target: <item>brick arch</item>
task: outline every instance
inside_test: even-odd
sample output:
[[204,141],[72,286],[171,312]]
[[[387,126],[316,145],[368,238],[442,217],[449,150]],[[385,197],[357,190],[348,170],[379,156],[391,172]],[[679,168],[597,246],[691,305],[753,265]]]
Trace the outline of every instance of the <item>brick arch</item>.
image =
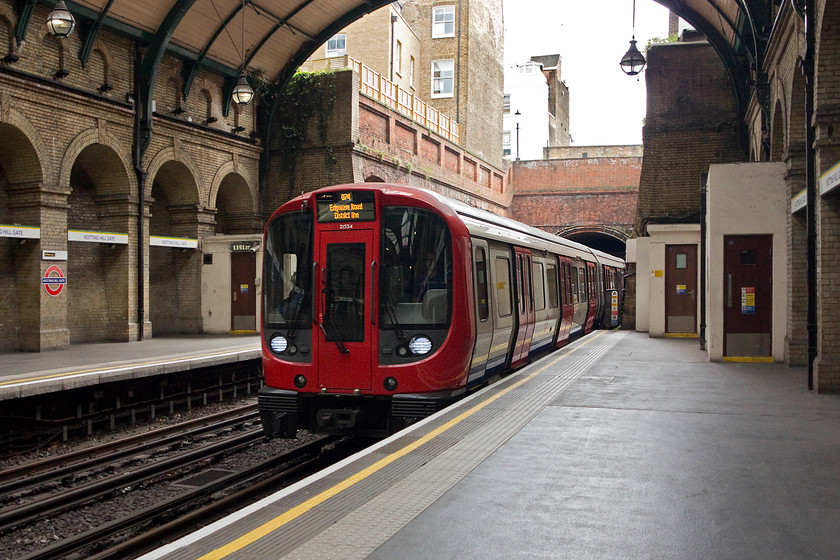
[[[43,163],[46,153],[40,136],[30,121],[21,113],[12,109],[4,108],[4,104],[0,101],[0,130],[6,127],[11,127],[12,131],[0,133],[0,159],[7,156],[18,163],[13,166],[5,166],[6,178],[12,184],[32,182],[41,182],[47,180]],[[25,142],[20,138],[25,138]]]
[[816,46],[815,69],[826,69],[825,73],[817,70],[815,77],[814,103],[816,108],[822,105],[832,105],[840,102],[840,77],[835,70],[840,67],[840,3],[826,1],[822,3],[823,12],[816,22],[817,35],[819,40]]
[[[102,82],[99,86],[114,86],[113,79],[113,73],[112,69],[114,69],[113,56],[107,44],[100,39],[97,39],[92,50],[88,64],[91,65],[92,61],[96,60],[94,57],[101,59],[101,76]],[[107,93],[104,89],[99,91]]]
[[173,146],[162,150],[156,154],[149,165],[146,186],[147,196],[151,196],[152,188],[162,167],[166,164],[173,161],[177,162],[183,165],[187,171],[188,181],[192,188],[186,187],[180,189],[177,197],[179,203],[200,203],[200,196],[198,190],[199,179],[201,175],[197,166],[183,150],[177,150]]
[[4,56],[12,54],[17,50],[16,47],[17,44],[14,37],[14,30],[17,24],[17,18],[9,4],[2,4],[0,7],[0,26],[2,26],[3,40],[3,44],[0,44],[0,59]]
[[[113,135],[104,130],[96,128],[83,131],[76,136],[65,151],[60,167],[58,185],[70,191],[70,178],[73,167],[82,152],[89,147],[99,145],[106,149],[103,153],[112,152],[120,162],[125,181],[117,183],[117,176],[112,174],[116,171],[113,167],[107,171],[113,175],[103,181],[101,194],[114,194],[126,190],[130,196],[136,196],[137,192],[136,179],[132,171],[132,165],[121,142]],[[128,189],[123,189],[119,185],[125,185]]]
[[568,238],[569,236],[581,234],[603,234],[623,242],[626,242],[630,237],[628,232],[621,228],[609,226],[596,226],[589,225],[585,226],[568,226],[557,230],[555,234],[559,236]]
[[790,90],[790,100],[787,106],[788,123],[787,132],[787,146],[797,143],[804,143],[806,140],[806,125],[805,112],[806,90],[806,81],[802,72],[797,71],[793,73],[793,78]]
[[257,183],[251,178],[247,177],[244,167],[237,161],[229,161],[219,167],[212,181],[209,198],[206,204],[208,209],[218,209],[217,199],[219,195],[219,190],[223,182],[230,175],[239,175],[247,188],[249,197],[249,203],[248,210],[257,211],[257,195],[253,186]]
[[770,161],[781,161],[786,151],[786,135],[787,130],[785,125],[784,110],[782,106],[782,98],[776,100],[771,123],[770,140]]

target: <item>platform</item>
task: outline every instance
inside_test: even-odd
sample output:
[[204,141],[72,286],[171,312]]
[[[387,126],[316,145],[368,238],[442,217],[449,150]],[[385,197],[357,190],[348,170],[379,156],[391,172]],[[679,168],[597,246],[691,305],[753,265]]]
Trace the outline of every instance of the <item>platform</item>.
[[807,391],[806,370],[777,364],[708,363],[696,340],[650,339],[645,333],[604,332],[593,334],[342,463],[142,558],[159,559],[369,558],[373,559],[646,558],[778,558],[833,557],[840,548],[840,479],[836,476],[840,457],[840,398]]
[[153,338],[137,342],[117,343],[113,342],[71,345],[69,349],[35,353],[0,353],[0,401],[109,382],[187,370],[219,364],[261,358],[259,335],[184,335],[180,336]]

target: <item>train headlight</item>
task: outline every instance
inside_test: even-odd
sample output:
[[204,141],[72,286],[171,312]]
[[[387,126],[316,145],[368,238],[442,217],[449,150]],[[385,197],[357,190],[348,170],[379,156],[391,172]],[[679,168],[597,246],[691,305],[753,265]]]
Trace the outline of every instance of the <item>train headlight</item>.
[[408,346],[412,354],[420,356],[427,354],[432,349],[432,342],[428,337],[421,335],[415,336],[409,341]]
[[301,389],[305,387],[307,380],[305,376],[301,374],[299,374],[294,377],[294,382],[295,386]]
[[284,336],[280,335],[276,335],[270,339],[270,346],[273,351],[278,354],[282,354],[286,350],[288,346],[288,341]]
[[398,384],[396,379],[392,377],[389,377],[384,380],[384,388],[388,391],[392,391],[396,390]]

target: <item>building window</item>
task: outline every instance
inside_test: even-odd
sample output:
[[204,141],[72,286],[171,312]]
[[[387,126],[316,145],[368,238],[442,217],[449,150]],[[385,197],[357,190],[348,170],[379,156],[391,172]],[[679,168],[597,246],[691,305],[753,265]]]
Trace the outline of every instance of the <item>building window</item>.
[[445,60],[437,60],[432,62],[432,90],[431,94],[433,98],[448,97],[453,97],[454,71],[454,60],[449,59]]
[[334,57],[346,55],[346,34],[338,34],[327,40],[326,57]]
[[401,63],[402,57],[402,46],[401,42],[397,39],[395,47],[395,54],[397,73],[401,75],[402,71],[402,67]]
[[511,156],[511,133],[508,131],[503,131],[503,156]]
[[433,7],[433,23],[432,38],[455,37],[455,5]]
[[410,58],[409,65],[409,84],[410,88],[414,88],[415,59],[412,55]]
[[503,113],[505,114],[509,114],[510,112],[510,94],[504,94],[503,105]]

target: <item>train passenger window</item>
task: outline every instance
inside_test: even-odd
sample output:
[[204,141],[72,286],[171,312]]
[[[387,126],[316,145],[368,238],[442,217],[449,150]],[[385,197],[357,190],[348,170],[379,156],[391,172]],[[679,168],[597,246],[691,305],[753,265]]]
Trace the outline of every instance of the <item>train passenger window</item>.
[[545,297],[544,274],[544,267],[542,263],[533,263],[533,279],[534,301],[534,306],[537,311],[545,309]]
[[313,221],[311,215],[301,213],[282,216],[269,223],[266,234],[265,258],[265,283],[271,288],[264,291],[264,323],[273,328],[288,327],[301,328],[311,322],[311,271],[313,236]]
[[547,284],[549,308],[553,309],[558,307],[558,287],[556,266],[553,264],[547,264]]
[[449,324],[451,317],[452,285],[452,252],[449,231],[442,219],[429,211],[411,207],[384,207],[382,215],[379,286],[380,302],[380,327],[384,329],[398,329],[408,326],[444,327]]
[[495,263],[496,297],[498,304],[498,316],[501,317],[509,316],[512,312],[510,276],[510,263],[507,258],[497,257]]
[[582,303],[588,301],[587,292],[587,285],[586,272],[584,268],[577,269],[578,275],[578,302]]
[[476,279],[476,293],[479,317],[480,321],[487,321],[489,316],[489,309],[487,280],[487,269],[486,256],[484,248],[477,248],[475,255]]
[[578,275],[579,269],[573,267],[570,272],[571,281],[572,299],[572,304],[578,304],[579,300]]
[[526,310],[525,295],[525,274],[524,269],[523,258],[520,254],[517,258],[518,262],[517,271],[517,286],[519,309],[519,314],[524,314]]

